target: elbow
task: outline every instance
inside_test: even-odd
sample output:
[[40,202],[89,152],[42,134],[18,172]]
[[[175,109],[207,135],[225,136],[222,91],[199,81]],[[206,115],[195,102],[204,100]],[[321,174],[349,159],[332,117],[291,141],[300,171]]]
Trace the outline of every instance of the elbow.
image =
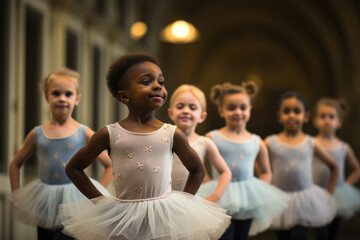
[[68,163],[65,168],[65,172],[68,177],[70,178],[71,176],[72,170],[71,165],[70,167]]

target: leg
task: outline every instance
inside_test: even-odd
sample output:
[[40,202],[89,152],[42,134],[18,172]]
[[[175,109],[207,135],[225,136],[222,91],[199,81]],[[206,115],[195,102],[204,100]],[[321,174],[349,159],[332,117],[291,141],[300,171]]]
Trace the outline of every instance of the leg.
[[329,238],[329,225],[327,225],[322,227],[316,228],[314,228],[316,233],[317,239],[318,240],[328,240]]
[[234,220],[234,238],[237,240],[247,240],[248,238],[249,232],[251,225],[252,219],[246,219],[244,220]]
[[335,240],[337,238],[337,234],[338,232],[341,220],[342,220],[341,217],[337,217],[330,223],[329,228],[329,240]]
[[276,233],[277,239],[280,240],[287,240],[291,239],[291,230],[277,230]]
[[55,232],[54,240],[73,240],[75,239],[71,237],[66,235],[63,233],[62,232],[62,228],[60,229],[56,229]]
[[294,226],[296,227],[292,228],[291,233],[291,239],[294,240],[306,240],[308,237],[308,230],[310,230],[306,227],[300,226]]
[[38,239],[39,240],[52,240],[55,234],[55,231],[53,230],[46,229],[41,227],[37,227]]
[[220,240],[234,240],[234,221],[232,218],[231,223],[228,228],[221,237]]

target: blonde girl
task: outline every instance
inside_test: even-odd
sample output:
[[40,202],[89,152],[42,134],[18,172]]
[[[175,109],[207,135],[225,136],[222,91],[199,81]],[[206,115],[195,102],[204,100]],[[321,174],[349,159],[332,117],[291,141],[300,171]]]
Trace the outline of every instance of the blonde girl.
[[[74,109],[79,103],[81,96],[79,92],[79,74],[72,70],[64,68],[50,73],[41,83],[41,87],[51,111],[51,117],[50,121],[41,126],[37,126],[28,133],[23,144],[10,163],[9,171],[12,194],[13,214],[20,221],[37,226],[38,232],[38,239],[69,239],[67,236],[61,233],[62,224],[58,215],[58,208],[60,204],[78,201],[86,199],[77,189],[66,175],[65,170],[65,166],[74,154],[89,141],[94,132],[91,129],[72,118],[72,113]],[[35,153],[39,161],[40,178],[29,183],[25,187],[20,187],[20,167]],[[100,191],[105,194],[109,194],[104,187],[108,185],[112,178],[112,171],[110,159],[105,152],[99,155],[98,160],[104,166],[105,170],[100,180],[100,184],[94,180],[92,181]]]
[[[219,176],[218,186],[213,193],[205,198],[210,201],[216,202],[220,199],[231,179],[231,172],[227,165],[220,154],[215,144],[208,138],[198,135],[195,131],[196,127],[205,120],[207,115],[206,110],[206,99],[204,94],[200,89],[195,86],[186,84],[178,87],[174,92],[170,100],[170,105],[168,111],[169,116],[179,129],[183,131],[192,147],[198,154],[203,163],[206,157],[208,159],[218,172]],[[175,155],[173,160],[172,179],[172,189],[182,191],[187,180],[188,172],[176,155]]]

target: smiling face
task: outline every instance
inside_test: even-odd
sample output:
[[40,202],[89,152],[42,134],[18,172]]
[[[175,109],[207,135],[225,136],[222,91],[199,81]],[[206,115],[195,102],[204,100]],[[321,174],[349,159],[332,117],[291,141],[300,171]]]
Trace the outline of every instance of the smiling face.
[[173,102],[171,107],[170,107],[168,112],[171,119],[180,129],[184,131],[188,129],[195,129],[197,125],[205,120],[207,114],[203,110],[200,101],[190,92],[183,92],[176,97]]
[[338,113],[334,107],[326,105],[320,105],[318,108],[314,121],[314,126],[318,129],[320,133],[325,134],[331,134],[335,133],[337,129],[341,127],[341,121],[338,115]]
[[232,128],[245,127],[250,118],[251,112],[251,108],[252,108],[249,95],[245,93],[237,93],[233,94],[229,94],[225,95],[222,102],[222,106],[219,107],[219,113],[221,117],[225,119],[226,125]]
[[60,118],[66,117],[70,117],[72,113],[75,106],[79,103],[80,99],[80,94],[78,94],[78,89],[76,81],[73,77],[58,75],[54,75],[49,83],[49,85],[46,94],[46,99],[50,106],[52,114],[55,118],[59,117]]
[[279,122],[284,126],[284,130],[286,131],[293,132],[301,130],[304,123],[308,121],[309,115],[309,113],[305,112],[305,108],[304,105],[298,98],[294,97],[290,97],[283,100],[280,106],[280,109],[278,113],[277,112]]
[[156,64],[149,62],[141,62],[131,67],[124,76],[125,80],[129,82],[127,90],[122,91],[118,91],[118,97],[120,101],[127,105],[129,109],[151,111],[160,108],[165,102],[167,98],[167,92],[165,88],[165,81],[161,70]]

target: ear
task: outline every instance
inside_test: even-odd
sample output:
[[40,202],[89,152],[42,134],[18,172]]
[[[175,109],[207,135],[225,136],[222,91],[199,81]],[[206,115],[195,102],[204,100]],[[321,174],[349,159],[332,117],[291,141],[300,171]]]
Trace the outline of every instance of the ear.
[[310,111],[309,111],[305,113],[304,122],[307,123],[309,121],[311,113],[310,115]]
[[221,118],[224,118],[223,108],[219,106],[218,108],[218,112]]
[[78,92],[76,99],[75,105],[76,107],[79,103],[82,95],[79,93]]
[[205,120],[207,116],[207,112],[202,112],[200,118],[199,123],[202,123],[204,120],[205,122]]
[[173,118],[173,113],[171,108],[167,108],[169,109],[166,111],[168,111],[168,115],[171,120],[174,121]]
[[129,103],[129,98],[126,92],[122,90],[119,90],[117,93],[117,97],[119,101],[126,105]]
[[343,123],[341,119],[340,121],[339,119],[337,129],[340,129],[341,128]]

